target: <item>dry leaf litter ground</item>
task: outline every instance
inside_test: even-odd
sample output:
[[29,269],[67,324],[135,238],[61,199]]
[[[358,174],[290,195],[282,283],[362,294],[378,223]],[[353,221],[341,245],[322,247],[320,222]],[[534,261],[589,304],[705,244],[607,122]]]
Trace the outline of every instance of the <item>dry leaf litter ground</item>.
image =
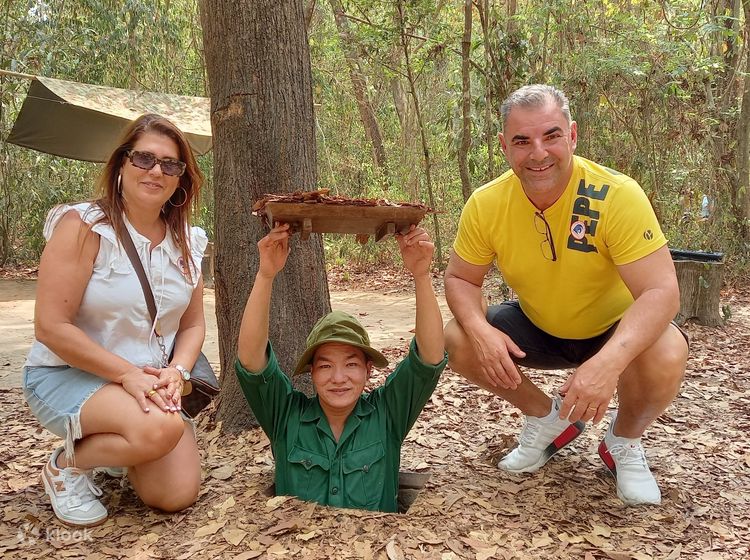
[[[267,439],[259,428],[237,436],[222,434],[209,409],[200,419],[198,432],[205,478],[197,504],[185,512],[168,516],[143,506],[126,483],[97,474],[111,518],[104,525],[85,530],[67,528],[56,522],[39,480],[39,471],[59,441],[36,425],[17,388],[0,392],[0,418],[5,432],[0,458],[0,553],[3,558],[222,558],[239,560],[288,558],[437,559],[469,558],[656,559],[698,558],[704,560],[750,558],[750,440],[750,382],[747,377],[749,356],[750,291],[725,292],[722,302],[734,311],[726,326],[713,329],[688,324],[692,347],[686,380],[676,401],[648,432],[643,443],[664,497],[661,507],[625,508],[615,495],[613,479],[607,474],[595,451],[607,423],[590,428],[575,443],[534,475],[509,475],[498,470],[494,464],[514,443],[523,418],[507,405],[448,370],[404,445],[401,470],[431,473],[430,479],[408,512],[402,515],[327,508],[267,494],[273,478],[273,463]],[[383,276],[375,283],[367,275],[333,270],[330,281],[383,291]],[[532,377],[550,392],[562,382],[566,372],[531,372]],[[405,339],[384,350],[393,363],[403,355]],[[402,276],[394,272],[386,281],[389,290],[407,286]],[[383,371],[373,382],[381,383],[387,373]]]

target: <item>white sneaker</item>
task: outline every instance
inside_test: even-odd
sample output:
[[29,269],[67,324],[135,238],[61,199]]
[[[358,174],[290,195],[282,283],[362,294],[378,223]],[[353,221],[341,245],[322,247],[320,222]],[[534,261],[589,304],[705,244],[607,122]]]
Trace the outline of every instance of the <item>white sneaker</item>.
[[559,418],[559,411],[561,407],[561,399],[557,397],[552,400],[551,412],[547,416],[542,418],[526,416],[524,427],[519,437],[519,444],[497,464],[499,468],[513,473],[527,473],[534,472],[544,465],[551,457],[582,434],[586,425],[580,421],[573,423]]
[[77,526],[94,526],[103,523],[107,518],[108,514],[106,509],[97,498],[103,493],[90,479],[91,472],[73,467],[61,468],[57,467],[57,460],[64,448],[58,448],[52,454],[41,475],[42,481],[51,502],[55,515],[64,523]]
[[612,434],[616,418],[614,414],[604,438],[600,444],[598,450],[599,455],[609,470],[615,477],[618,497],[627,505],[651,504],[661,504],[661,493],[657,483],[648,466],[640,438],[624,438]]

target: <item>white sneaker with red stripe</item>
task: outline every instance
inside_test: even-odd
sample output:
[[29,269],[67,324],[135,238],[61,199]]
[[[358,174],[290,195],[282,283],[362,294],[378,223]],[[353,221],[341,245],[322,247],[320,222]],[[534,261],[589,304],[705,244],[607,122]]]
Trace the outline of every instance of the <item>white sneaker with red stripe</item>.
[[101,524],[107,519],[108,514],[106,508],[97,498],[103,492],[91,482],[90,471],[79,469],[73,467],[61,468],[57,467],[57,460],[64,448],[58,448],[52,454],[42,473],[41,477],[55,514],[63,522],[70,525],[89,527]]
[[585,429],[585,424],[579,421],[574,423],[558,418],[562,402],[560,397],[553,398],[550,414],[542,418],[526,416],[524,427],[518,439],[518,445],[498,463],[498,468],[515,473],[529,473],[534,472],[540,468],[554,455],[581,435]]
[[661,504],[661,493],[657,483],[648,466],[640,438],[625,438],[614,435],[613,430],[615,423],[616,415],[614,415],[606,434],[599,446],[598,451],[599,455],[609,470],[615,477],[618,497],[627,505],[656,504]]

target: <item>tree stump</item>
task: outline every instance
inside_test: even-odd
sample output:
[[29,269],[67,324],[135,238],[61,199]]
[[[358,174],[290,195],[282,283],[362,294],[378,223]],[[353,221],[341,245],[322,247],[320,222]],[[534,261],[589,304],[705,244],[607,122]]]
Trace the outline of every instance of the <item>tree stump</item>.
[[722,260],[724,255],[717,253],[707,253],[683,251],[672,251],[673,258],[680,290],[680,310],[675,320],[680,325],[691,319],[702,325],[714,327],[724,324],[720,313],[720,290],[722,285],[724,266]]

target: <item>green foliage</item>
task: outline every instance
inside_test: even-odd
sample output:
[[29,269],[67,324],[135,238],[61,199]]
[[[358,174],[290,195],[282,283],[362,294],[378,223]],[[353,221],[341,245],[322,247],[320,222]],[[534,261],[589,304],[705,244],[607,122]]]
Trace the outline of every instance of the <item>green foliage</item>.
[[[467,161],[474,189],[505,169],[496,135],[501,125],[498,105],[509,92],[522,84],[543,81],[557,85],[567,92],[579,130],[578,153],[634,177],[648,194],[673,247],[725,252],[730,273],[743,274],[750,268],[750,249],[743,238],[736,191],[737,131],[746,44],[740,21],[719,10],[720,5],[693,0],[676,0],[668,3],[562,0],[517,3],[512,15],[506,2],[475,2],[471,49],[471,147]],[[318,159],[318,185],[344,196],[426,202],[425,161],[420,134],[424,133],[430,153],[432,185],[443,244],[451,245],[463,202],[456,156],[462,139],[461,72],[462,2],[343,0],[349,36],[343,45],[329,2],[317,2],[308,33],[312,59]],[[195,0],[113,2],[105,0],[8,0],[0,17],[4,39],[0,68],[107,85],[197,95],[206,90]],[[34,260],[41,246],[40,223],[52,203],[88,196],[97,167],[36,154],[4,145],[0,146],[0,261]],[[328,261],[378,265],[398,258],[393,243],[358,245],[351,236],[326,238]],[[356,69],[365,79],[365,91],[383,138],[388,165],[379,168],[356,101],[347,55],[354,53]],[[25,82],[0,77],[2,108],[0,131],[5,138],[26,92]],[[212,232],[214,222],[211,179],[212,159],[209,154],[199,162],[208,179],[196,221]],[[406,73],[402,26],[424,127],[420,131]],[[699,216],[704,193],[715,202],[710,219]],[[478,6],[486,6],[486,31],[482,27]]]
[[721,308],[723,320],[727,321],[731,318],[732,314],[731,308],[730,305],[723,305]]
[[[3,5],[0,22],[3,41],[0,53],[0,68],[23,73],[103,85],[190,95],[205,95],[204,71],[200,46],[201,41],[195,2],[188,0],[157,1],[131,0],[116,2],[105,0],[82,0],[75,2],[60,0],[8,0]],[[42,224],[49,209],[57,203],[76,201],[92,197],[99,166],[68,160],[19,148],[2,142],[0,151],[0,264],[37,261],[43,247]],[[28,89],[28,80],[0,75],[0,96],[2,103],[0,118],[0,139],[7,137]],[[213,228],[213,213],[212,204],[203,206],[198,222]],[[210,181],[212,167],[210,157],[202,167]],[[210,182],[206,191],[211,196]],[[211,199],[204,196],[204,204]]]
[[210,152],[197,158],[199,167],[203,174],[205,179],[198,204],[198,211],[193,215],[192,224],[202,227],[207,232],[209,239],[213,239],[214,226],[215,222],[214,205],[214,192],[212,171],[213,169],[213,153]]

